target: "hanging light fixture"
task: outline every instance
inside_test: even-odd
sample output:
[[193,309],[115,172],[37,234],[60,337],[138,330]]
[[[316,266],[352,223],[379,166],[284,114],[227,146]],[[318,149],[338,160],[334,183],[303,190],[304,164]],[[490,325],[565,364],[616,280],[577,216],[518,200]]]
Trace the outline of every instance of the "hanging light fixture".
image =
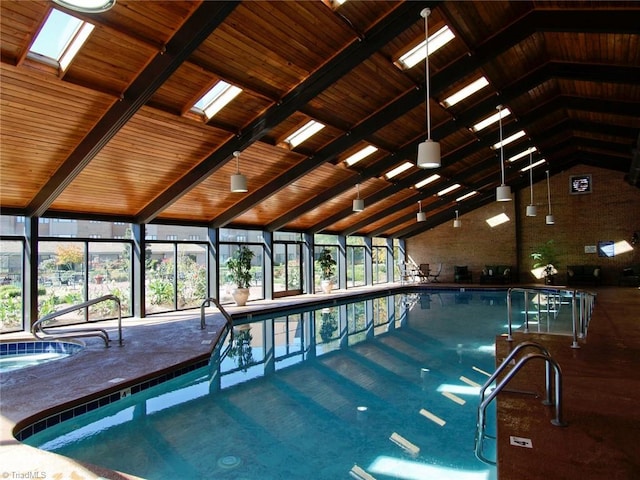
[[455,218],[453,223],[453,227],[456,228],[460,228],[461,226],[461,221],[459,218],[459,212],[457,209],[455,212]]
[[353,200],[353,206],[352,208],[354,212],[359,212],[364,210],[364,200],[360,198],[360,195],[359,184],[360,183],[356,184],[357,190],[357,198]]
[[533,172],[532,161],[532,156],[533,148],[530,148],[529,152],[530,158],[529,174],[530,178],[530,204],[526,208],[526,216],[531,217],[535,217],[537,214],[537,208],[534,204],[533,191],[533,177],[532,170]]
[[424,8],[420,14],[425,20],[425,47],[426,51],[425,66],[426,99],[427,135],[427,139],[418,145],[417,162],[417,166],[421,168],[437,168],[441,166],[441,160],[440,143],[432,141],[431,137],[430,112],[430,103],[429,86],[430,82],[429,75],[429,56],[428,17],[432,11],[428,8]]
[[247,178],[240,173],[239,166],[239,160],[240,152],[236,151],[232,154],[236,158],[237,170],[236,174],[231,175],[231,192],[236,193],[243,193],[248,191],[247,184]]
[[417,214],[417,222],[424,222],[428,219],[427,218],[426,212],[423,212],[421,206],[421,201],[418,201],[419,206],[419,210]]
[[500,152],[501,174],[501,185],[497,187],[496,192],[496,201],[512,201],[511,192],[511,187],[505,184],[504,154],[503,138],[502,121],[502,116],[501,114],[502,104],[497,107],[499,114],[500,144]]
[[551,200],[550,191],[549,174],[549,170],[547,170],[546,173],[547,182],[548,198],[548,214],[545,219],[547,225],[553,225],[555,222],[554,217],[551,212]]

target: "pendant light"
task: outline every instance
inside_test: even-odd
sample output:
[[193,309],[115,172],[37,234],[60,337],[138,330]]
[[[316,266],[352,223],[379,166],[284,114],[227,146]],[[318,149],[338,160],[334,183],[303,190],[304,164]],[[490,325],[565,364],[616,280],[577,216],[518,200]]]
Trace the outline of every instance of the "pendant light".
[[505,185],[504,153],[503,139],[502,120],[502,116],[501,114],[502,104],[497,107],[499,114],[500,142],[500,152],[501,174],[501,184],[496,190],[496,201],[512,201],[511,190],[510,186]]
[[430,101],[429,86],[430,82],[429,75],[429,54],[428,21],[428,17],[432,11],[428,8],[424,8],[420,14],[425,20],[425,48],[426,52],[425,65],[426,103],[427,135],[427,139],[418,145],[417,162],[417,166],[421,168],[437,168],[441,166],[441,160],[440,143],[432,141],[431,137],[430,112]]
[[455,212],[455,218],[453,223],[453,227],[456,228],[460,228],[461,226],[461,221],[459,218],[459,212],[457,209]]
[[549,174],[549,170],[547,170],[546,173],[547,182],[548,198],[548,214],[545,219],[547,225],[553,225],[555,222],[554,217],[551,212],[551,200],[550,191]]
[[424,222],[428,219],[427,218],[426,212],[423,212],[421,206],[421,201],[418,201],[419,206],[419,210],[417,214],[417,222]]
[[532,170],[533,172],[532,163],[532,153],[533,149],[531,147],[529,151],[530,157],[529,173],[530,179],[530,204],[526,208],[526,216],[531,217],[535,217],[537,214],[537,208],[534,204],[533,191],[533,177]]
[[353,200],[353,206],[352,208],[354,212],[360,212],[364,210],[364,200],[360,198],[360,195],[359,184],[356,184],[357,190],[357,198]]
[[236,158],[237,170],[236,174],[231,175],[231,192],[236,193],[243,193],[248,191],[247,184],[247,178],[240,173],[239,166],[239,160],[240,152],[236,151],[232,154]]

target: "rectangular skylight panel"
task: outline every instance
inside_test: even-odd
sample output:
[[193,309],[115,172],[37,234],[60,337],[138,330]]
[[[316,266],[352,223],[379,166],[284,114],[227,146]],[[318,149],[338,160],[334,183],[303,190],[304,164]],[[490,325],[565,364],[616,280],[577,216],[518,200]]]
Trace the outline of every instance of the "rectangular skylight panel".
[[203,112],[207,119],[210,119],[239,94],[243,90],[239,88],[221,80],[214,85],[194,106],[195,109]]
[[443,101],[444,107],[450,107],[463,100],[471,95],[475,93],[489,84],[487,79],[483,76],[466,86]]
[[318,132],[326,126],[322,123],[312,120],[306,124],[285,139],[285,142],[289,144],[291,148],[294,148]]
[[473,131],[477,132],[499,121],[500,118],[503,118],[511,114],[510,110],[508,108],[504,108],[498,112],[475,124],[472,128]]
[[394,177],[407,170],[413,166],[413,164],[409,162],[406,162],[388,172],[384,175],[386,179],[390,179]]
[[417,189],[421,188],[441,178],[439,174],[433,174],[427,178],[415,184],[414,187]]
[[477,194],[479,192],[475,191],[471,191],[455,199],[456,202],[460,202],[469,198]]
[[[400,57],[398,61],[402,68],[407,69],[412,68],[426,57],[426,42],[423,41]],[[442,47],[451,40],[456,37],[446,24],[445,26],[429,37],[429,55],[430,55]]]
[[372,145],[368,145],[368,146],[364,148],[345,159],[345,163],[349,166],[351,166],[365,158],[378,150],[378,148]]
[[443,196],[461,187],[461,185],[457,183],[456,183],[444,189],[437,193],[438,196]]
[[509,162],[514,162],[524,157],[529,155],[529,154],[537,151],[537,149],[534,145],[534,147],[529,148],[513,156],[508,159]]
[[525,135],[525,132],[522,130],[506,138],[501,142],[498,142],[492,146],[493,149],[498,149],[509,144]]
[[70,63],[90,34],[94,26],[56,9],[52,9],[43,26],[30,48],[30,52],[37,54],[57,62],[63,71],[67,68]]
[[528,165],[519,170],[521,172],[525,172],[529,170],[537,167],[546,163],[546,159],[542,159],[534,163],[530,166],[531,165]]

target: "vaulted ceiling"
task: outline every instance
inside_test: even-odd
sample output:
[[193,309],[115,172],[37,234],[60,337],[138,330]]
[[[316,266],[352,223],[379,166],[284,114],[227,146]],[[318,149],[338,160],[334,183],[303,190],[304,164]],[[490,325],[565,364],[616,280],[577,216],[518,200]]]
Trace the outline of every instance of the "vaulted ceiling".
[[[548,165],[534,169],[534,182],[581,163],[605,168],[621,176],[629,173],[640,128],[640,3],[633,1],[486,1],[410,2],[351,0],[338,7],[329,1],[118,1],[110,11],[93,15],[68,12],[97,26],[65,73],[35,60],[28,51],[54,3],[47,1],[5,0],[1,1],[1,194],[2,213],[183,224],[396,237],[408,237],[494,200],[496,187],[501,183],[500,152],[491,148],[500,138],[498,123],[476,133],[469,127],[494,113],[499,104],[513,112],[502,121],[504,138],[522,129],[527,135],[505,147],[504,158],[535,145],[534,161],[544,158]],[[456,38],[429,56],[429,106],[432,138],[441,143],[442,167],[434,171],[415,167],[417,146],[426,137],[425,61],[405,71],[396,66],[399,55],[425,38],[424,21],[419,12],[430,6],[429,33],[447,24]],[[189,109],[220,78],[243,91],[208,122]],[[516,191],[529,186],[529,175],[519,170],[530,163],[529,156],[505,164],[506,182]],[[293,149],[283,139],[311,118],[326,125],[325,129]],[[482,75],[490,84],[454,106],[445,106],[442,100]],[[240,169],[248,178],[248,193],[230,193],[229,178],[236,170],[235,150],[240,152]],[[350,167],[343,160],[368,144],[379,150]],[[357,183],[366,207],[361,213],[351,211]],[[384,174],[408,160],[414,166],[390,180]],[[414,184],[437,172],[439,180],[417,189]],[[462,186],[446,196],[436,194],[455,182]],[[428,222],[416,223],[419,200]],[[472,190],[479,193],[457,203],[457,199]]]

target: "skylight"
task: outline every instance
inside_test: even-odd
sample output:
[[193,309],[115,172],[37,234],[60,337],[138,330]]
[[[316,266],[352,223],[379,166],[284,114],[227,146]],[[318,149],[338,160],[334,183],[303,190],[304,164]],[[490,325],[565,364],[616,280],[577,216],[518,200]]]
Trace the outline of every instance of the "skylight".
[[407,170],[413,166],[413,164],[409,162],[406,162],[388,172],[384,175],[386,179],[390,179],[394,177]]
[[457,183],[452,185],[442,190],[437,193],[438,196],[443,196],[459,188],[461,188],[461,185]]
[[207,120],[211,118],[236,97],[243,90],[239,88],[221,80],[214,85],[194,106],[193,109],[200,112],[203,112]]
[[94,28],[92,24],[88,23],[55,9],[52,9],[40,32],[35,39],[31,47],[30,52],[52,60],[57,63],[62,71],[65,71]]
[[513,142],[514,141],[526,135],[524,131],[522,130],[504,139],[503,140],[502,142],[498,142],[492,146],[494,150]]
[[529,170],[537,167],[546,163],[546,159],[542,159],[538,161],[532,164],[533,165],[528,165],[519,170],[521,172],[525,172]]
[[508,108],[504,108],[498,112],[488,117],[474,125],[472,129],[475,133],[491,125],[496,122],[498,122],[500,118],[503,118],[511,114],[510,110]]
[[421,188],[441,178],[439,174],[433,174],[427,178],[415,184],[414,187],[417,189]]
[[475,195],[479,192],[475,191],[471,191],[455,199],[457,200],[454,201],[459,202],[463,201]]
[[378,148],[372,145],[368,145],[368,146],[362,149],[345,159],[346,166],[351,166],[370,155],[378,150]]
[[291,148],[294,148],[318,132],[326,126],[321,123],[314,120],[311,120],[292,134],[285,139],[285,142],[289,144]]
[[534,145],[534,147],[529,148],[513,156],[508,159],[509,162],[514,162],[524,157],[529,155],[529,153],[532,153],[537,151],[537,149]]
[[[426,57],[426,41],[423,40],[420,44],[417,45],[399,58],[398,61],[399,66],[403,69],[409,69],[416,65]],[[451,40],[456,37],[446,24],[445,26],[429,37],[429,55],[430,55],[442,47]]]
[[443,101],[444,106],[448,107],[452,106],[468,97],[483,88],[489,84],[487,79],[483,76],[466,86]]

